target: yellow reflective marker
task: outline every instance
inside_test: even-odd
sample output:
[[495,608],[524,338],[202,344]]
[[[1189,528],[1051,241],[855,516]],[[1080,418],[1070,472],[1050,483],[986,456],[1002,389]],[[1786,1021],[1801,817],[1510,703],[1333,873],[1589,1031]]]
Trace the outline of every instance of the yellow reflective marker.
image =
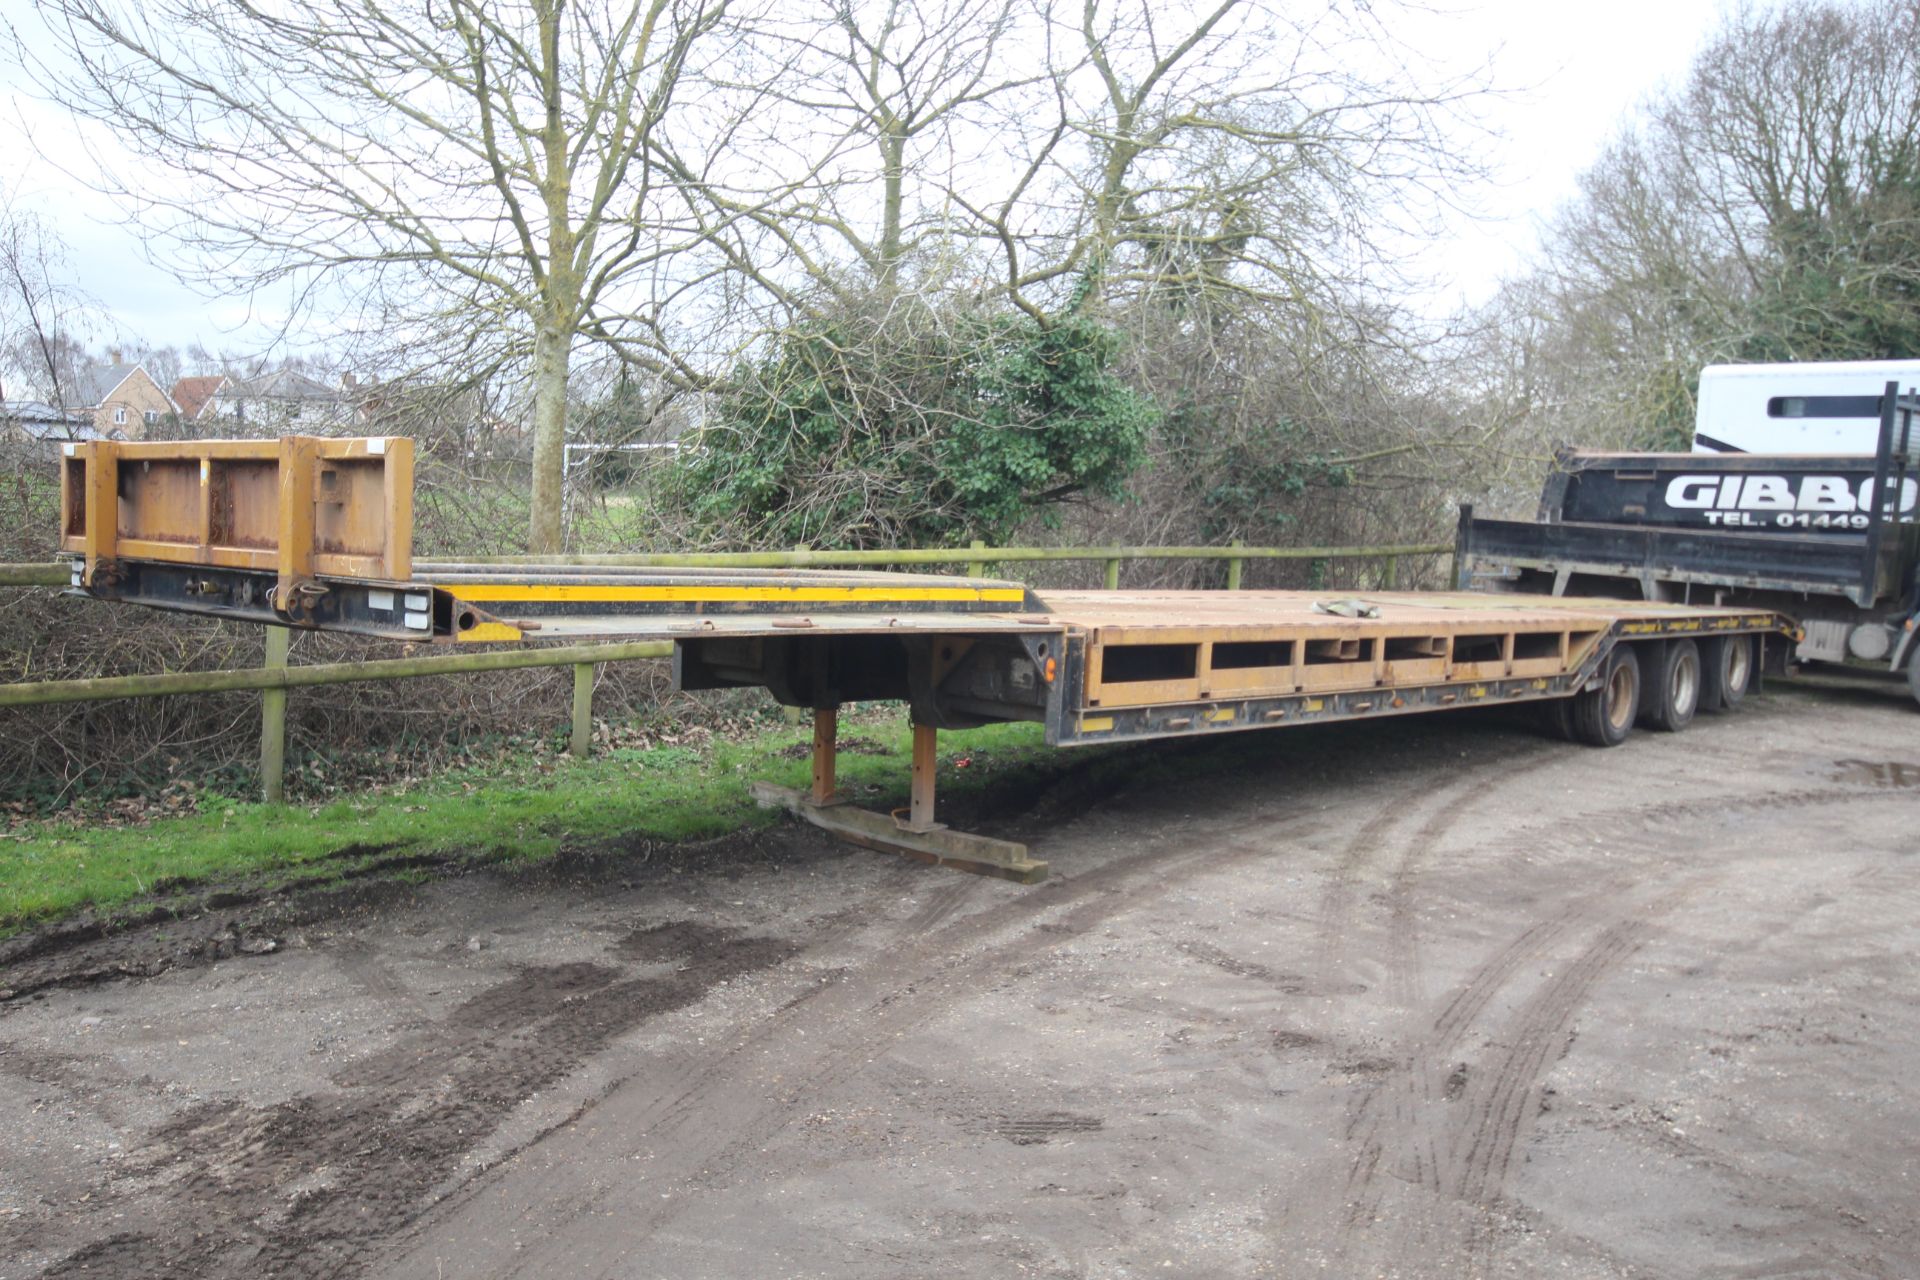
[[1022,588],[854,586],[718,586],[712,585],[638,586],[555,584],[457,584],[447,588],[457,599],[477,603],[514,602],[711,602],[882,603],[921,602],[963,602],[1024,603],[1025,595]]

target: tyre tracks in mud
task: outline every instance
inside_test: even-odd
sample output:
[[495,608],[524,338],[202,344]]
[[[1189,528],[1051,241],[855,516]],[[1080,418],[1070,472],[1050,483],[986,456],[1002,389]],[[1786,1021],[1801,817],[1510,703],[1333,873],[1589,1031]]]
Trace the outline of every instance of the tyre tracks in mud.
[[[497,1177],[459,1191],[421,1223],[393,1275],[536,1274],[564,1263],[570,1274],[607,1274],[680,1214],[685,1192],[720,1188],[816,1098],[842,1087],[881,1059],[887,1048],[1002,974],[1184,884],[1271,855],[1341,817],[1323,810],[1219,824],[1181,836],[1178,848],[1150,847],[967,915],[957,915],[980,887],[972,880],[939,887],[879,946],[886,966],[834,971],[717,1058],[692,1057],[628,1078],[575,1120],[570,1134],[556,1133],[521,1157],[530,1167],[500,1173],[541,1187],[543,1205],[560,1207],[557,1220],[516,1213],[530,1198],[510,1192]],[[1525,745],[1474,765],[1501,770],[1499,778],[1451,778],[1425,788],[1420,798],[1440,800],[1437,809],[1410,807],[1396,780],[1375,783],[1385,807],[1342,846],[1316,918],[1316,937],[1344,930],[1363,863],[1388,828],[1424,813],[1416,835],[1421,850],[1436,842],[1503,778],[1518,779],[1552,760],[1515,762]],[[591,1173],[596,1159],[605,1171],[639,1164],[650,1187],[669,1188],[636,1202],[617,1177]],[[576,1238],[568,1222],[602,1217],[617,1199],[623,1228],[616,1239],[596,1228]],[[1231,972],[1248,967],[1221,949],[1197,942],[1177,944],[1179,950]],[[1398,883],[1412,893],[1416,855],[1408,853]],[[613,1132],[624,1152],[588,1157]],[[1259,975],[1298,991],[1262,967]]]
[[[1362,887],[1378,875],[1383,855],[1396,860],[1387,880],[1390,935],[1386,980],[1391,998],[1405,1002],[1417,997],[1418,939],[1412,916],[1413,890],[1428,854],[1462,818],[1497,792],[1540,771],[1566,761],[1567,753],[1524,741],[1470,762],[1467,772],[1423,781],[1410,791],[1397,790],[1342,843],[1327,874],[1313,917],[1312,969],[1331,991],[1350,989],[1347,962]],[[1404,839],[1395,839],[1395,834],[1411,825],[1415,830]],[[1493,777],[1482,777],[1480,770],[1498,770]]]
[[[1501,1199],[1514,1156],[1539,1109],[1545,1075],[1571,1042],[1573,1022],[1597,985],[1640,949],[1660,919],[1712,881],[1705,874],[1652,897],[1634,895],[1631,877],[1616,877],[1523,929],[1480,964],[1397,1050],[1387,1070],[1351,1103],[1343,1135],[1346,1170],[1334,1203],[1320,1205],[1306,1220],[1320,1222],[1332,1237],[1318,1242],[1337,1265],[1363,1270],[1373,1259],[1404,1259],[1434,1231],[1448,1238],[1423,1242],[1449,1248],[1461,1243],[1436,1219],[1435,1204],[1452,1203],[1483,1211]],[[1467,1271],[1470,1275],[1492,1244],[1478,1218],[1467,1220]],[[1519,997],[1506,1016],[1485,1021],[1497,1001]],[[1549,965],[1530,992],[1524,984]],[[1483,1033],[1479,1047],[1468,1045],[1474,1031]]]
[[[691,1057],[628,1077],[567,1128],[520,1156],[526,1165],[463,1189],[421,1224],[389,1273],[400,1276],[569,1274],[587,1276],[613,1273],[680,1213],[688,1192],[721,1188],[819,1096],[845,1085],[879,1061],[890,1046],[983,986],[1181,884],[1277,853],[1277,843],[1253,835],[1297,834],[1309,814],[1286,820],[1262,818],[1214,827],[1212,844],[1182,836],[1181,848],[1149,847],[953,920],[952,910],[973,888],[941,890],[878,947],[882,963],[832,974],[714,1059]],[[600,1226],[616,1201],[623,1229],[611,1235]],[[528,1206],[560,1209],[556,1217],[526,1214]],[[929,915],[945,921],[928,931],[913,924]],[[636,1167],[649,1194],[632,1194]],[[524,1194],[523,1183],[540,1187],[539,1199]]]
[[[1660,920],[1715,883],[1717,872],[1680,866],[1681,879],[1617,870],[1527,925],[1479,964],[1438,1006],[1416,1019],[1385,1071],[1352,1101],[1343,1135],[1344,1178],[1336,1178],[1337,1198],[1304,1217],[1328,1225],[1326,1237],[1315,1241],[1336,1266],[1364,1270],[1370,1263],[1403,1261],[1422,1247],[1464,1247],[1464,1274],[1480,1274],[1496,1246],[1487,1215],[1503,1198],[1513,1160],[1542,1105],[1545,1076],[1572,1041],[1574,1021],[1599,985],[1653,937]],[[1634,852],[1650,857],[1671,846],[1645,839],[1650,832],[1738,813],[1785,812],[1856,801],[1879,793],[1864,788],[1827,786],[1783,792],[1690,797],[1635,807],[1563,813],[1509,832],[1501,843],[1517,851],[1574,827],[1593,840],[1632,841]],[[1402,849],[1400,861],[1388,874],[1385,996],[1404,1007],[1423,1008],[1420,942],[1413,892],[1421,861],[1472,808],[1478,796],[1438,793],[1441,801]],[[1449,1202],[1467,1208],[1465,1222],[1445,1223],[1436,1207]],[[1521,778],[1555,763],[1549,756],[1513,772]],[[1486,1021],[1501,1000],[1517,1001],[1505,1016]],[[1468,1045],[1476,1028],[1484,1034],[1478,1053]],[[1528,990],[1530,973],[1542,977]]]
[[[661,1060],[622,1080],[488,1176],[455,1188],[410,1229],[391,1274],[534,1274],[563,1262],[569,1273],[587,1275],[615,1270],[636,1244],[673,1223],[690,1191],[724,1187],[817,1097],[848,1084],[892,1045],[985,983],[1193,879],[1278,853],[1283,838],[1297,840],[1338,816],[1324,812],[1223,824],[1159,842],[1069,879],[961,915],[984,885],[963,879],[932,888],[917,910],[876,945],[885,965],[825,971],[721,1055],[685,1054]],[[1422,835],[1436,840],[1488,785],[1472,777],[1429,788],[1445,801],[1421,826]],[[596,1223],[616,1199],[624,1229],[613,1239]],[[636,1202],[627,1183],[638,1165],[648,1186],[666,1188]],[[523,1180],[538,1184],[538,1198],[506,1189]],[[1486,763],[1518,776],[1504,756]],[[530,1219],[517,1208],[533,1204],[546,1211]],[[502,1229],[520,1236],[510,1247],[497,1236]],[[618,1152],[603,1150],[611,1134]]]
[[[1147,826],[1150,840],[1087,870],[1026,891],[915,868],[883,872],[789,940],[730,931],[708,938],[687,922],[642,930],[611,944],[607,962],[535,967],[335,1076],[339,1091],[260,1110],[226,1102],[184,1114],[157,1133],[134,1173],[183,1210],[177,1221],[100,1240],[48,1274],[255,1276],[594,1274],[617,1270],[683,1214],[690,1192],[727,1187],[819,1099],[858,1080],[902,1038],[1053,949],[1207,877],[1300,851],[1287,870],[1329,876],[1308,916],[1310,973],[1297,976],[1241,960],[1209,942],[1174,943],[1193,958],[1295,995],[1352,994],[1348,959],[1363,937],[1383,970],[1380,993],[1422,1027],[1349,1115],[1347,1177],[1331,1176],[1337,1254],[1356,1255],[1355,1239],[1408,1183],[1455,1202],[1493,1203],[1537,1109],[1539,1086],[1591,992],[1643,945],[1656,918],[1639,915],[1628,883],[1608,881],[1522,928],[1437,1005],[1429,1005],[1418,927],[1421,874],[1489,794],[1580,754],[1529,742],[1504,743],[1443,773],[1334,779],[1339,803],[1323,808],[1277,805],[1246,819],[1111,824],[1116,843]],[[782,1003],[699,1047],[686,1035],[664,1049],[596,1058],[623,1035],[740,977]],[[530,1092],[553,1091],[592,1060],[604,1065],[563,1116],[496,1140]],[[1644,837],[1648,821],[1755,802],[1721,798],[1581,817],[1597,830]],[[373,957],[342,955],[342,970],[369,991],[396,981]],[[1455,1076],[1470,1033],[1483,1027],[1499,1044]],[[910,886],[920,900],[897,919],[874,920]],[[1860,793],[1825,790],[1780,802],[1818,805]],[[1530,993],[1523,984],[1547,961],[1565,961]],[[688,974],[645,966],[705,956]],[[1370,814],[1358,829],[1329,835],[1357,809]],[[1490,1026],[1487,1013],[1501,1000],[1519,1002]]]

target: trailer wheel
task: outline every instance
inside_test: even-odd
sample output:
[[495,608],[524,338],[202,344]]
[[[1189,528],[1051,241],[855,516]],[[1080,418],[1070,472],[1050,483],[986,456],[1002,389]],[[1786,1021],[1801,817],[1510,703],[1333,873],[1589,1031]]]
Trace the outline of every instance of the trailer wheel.
[[1694,640],[1681,638],[1668,641],[1661,649],[1654,678],[1648,683],[1645,721],[1650,728],[1663,732],[1680,732],[1693,721],[1699,705],[1702,686],[1700,651]]
[[1539,724],[1543,732],[1552,737],[1569,742],[1578,741],[1573,726],[1572,712],[1575,698],[1567,697],[1556,697],[1538,705]]
[[1710,710],[1734,711],[1755,687],[1758,671],[1754,637],[1750,635],[1715,637],[1706,642],[1701,653],[1701,683],[1700,706]]
[[1632,728],[1639,708],[1641,681],[1639,660],[1631,645],[1622,644],[1616,646],[1608,662],[1599,688],[1576,695],[1571,710],[1571,720],[1575,738],[1584,744],[1601,747],[1615,747],[1625,740]]

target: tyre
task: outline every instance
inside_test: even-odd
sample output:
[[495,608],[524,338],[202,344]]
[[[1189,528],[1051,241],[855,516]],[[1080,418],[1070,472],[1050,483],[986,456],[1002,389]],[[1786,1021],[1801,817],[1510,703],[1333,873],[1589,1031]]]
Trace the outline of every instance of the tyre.
[[1661,649],[1654,671],[1649,676],[1645,696],[1644,720],[1648,727],[1661,732],[1678,732],[1686,728],[1693,720],[1699,705],[1702,686],[1700,649],[1692,639],[1669,640]]
[[1563,741],[1576,741],[1572,721],[1572,705],[1575,698],[1557,697],[1539,705],[1539,724],[1544,734]]
[[1757,684],[1758,666],[1755,637],[1748,635],[1718,637],[1708,640],[1701,649],[1701,706],[1713,710],[1735,710]]
[[1640,700],[1641,676],[1638,657],[1631,645],[1621,644],[1616,646],[1607,663],[1598,688],[1577,694],[1572,701],[1571,721],[1575,739],[1588,745],[1603,747],[1617,746],[1626,739],[1635,722]]

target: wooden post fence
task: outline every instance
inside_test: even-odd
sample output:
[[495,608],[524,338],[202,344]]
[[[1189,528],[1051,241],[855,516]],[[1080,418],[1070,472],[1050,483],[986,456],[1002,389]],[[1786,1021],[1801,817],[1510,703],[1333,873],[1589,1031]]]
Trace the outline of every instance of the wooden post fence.
[[[265,658],[261,668],[0,684],[0,708],[184,694],[253,691],[261,692],[260,766],[262,798],[270,804],[284,801],[288,690],[334,684],[541,667],[572,666],[573,682],[570,752],[577,760],[589,757],[592,744],[592,700],[597,667],[607,662],[671,656],[670,642],[642,641],[294,666],[288,663],[290,630],[272,625],[265,628]],[[1080,560],[1103,561],[1105,587],[1118,590],[1124,559],[1224,559],[1227,589],[1241,590],[1248,559],[1309,560],[1313,582],[1323,584],[1334,559],[1379,559],[1382,589],[1396,588],[1400,556],[1450,554],[1453,544],[1370,547],[1251,548],[1236,538],[1228,547],[995,548],[975,539],[966,550],[916,549],[852,552],[813,551],[801,544],[789,552],[472,558],[461,563],[510,565],[532,563],[645,567],[797,567],[913,565],[963,565],[969,575],[983,578],[993,564]],[[70,572],[67,562],[0,565],[0,586],[66,586]],[[416,571],[431,578],[433,562],[416,562]],[[1447,588],[1457,586],[1457,564],[1450,563]],[[800,711],[788,708],[789,722],[800,723]]]
[[569,753],[577,760],[584,760],[590,755],[592,739],[592,702],[595,673],[595,663],[577,663],[573,668],[572,730]]
[[[983,578],[987,576],[989,566],[984,557],[972,560],[967,563],[967,575],[974,578]],[[976,539],[971,542],[969,549],[977,555],[986,551],[986,544],[981,540]]]
[[[283,687],[263,689],[261,696],[261,724],[260,769],[263,801],[268,804],[281,804],[284,799],[284,779],[287,725],[287,690]],[[287,670],[290,644],[290,628],[269,625],[265,630],[265,670]]]

